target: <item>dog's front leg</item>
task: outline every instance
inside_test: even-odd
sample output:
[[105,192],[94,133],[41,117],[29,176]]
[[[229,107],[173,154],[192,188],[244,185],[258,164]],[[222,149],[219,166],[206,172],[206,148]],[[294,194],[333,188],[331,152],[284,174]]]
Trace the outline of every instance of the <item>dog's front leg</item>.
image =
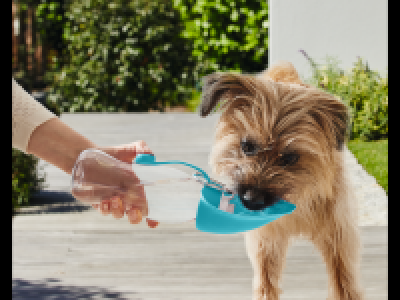
[[329,277],[330,295],[328,299],[353,300],[359,300],[364,299],[364,293],[361,287],[359,270],[360,266],[360,244],[358,228],[356,225],[352,226],[344,226],[339,221],[334,224],[327,226],[332,230],[314,241],[321,252],[327,267]]
[[272,226],[270,224],[265,226],[245,233],[245,237],[247,253],[252,264],[254,273],[253,284],[253,300],[259,300],[263,299],[274,300],[279,298],[281,291],[279,286],[284,266],[288,244],[288,238],[285,234],[281,235],[275,233],[271,230]]

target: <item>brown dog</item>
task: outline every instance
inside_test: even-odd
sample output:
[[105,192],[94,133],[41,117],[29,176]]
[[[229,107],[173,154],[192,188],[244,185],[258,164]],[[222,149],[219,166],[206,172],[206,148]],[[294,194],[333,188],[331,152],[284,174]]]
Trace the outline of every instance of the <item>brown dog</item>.
[[217,73],[204,77],[202,103],[200,107],[201,116],[207,116],[217,104],[221,103],[222,113],[216,129],[215,141],[211,154],[210,162],[215,173],[232,178],[243,204],[250,209],[258,210],[274,203],[281,198],[293,203],[297,206],[294,212],[262,227],[246,233],[245,237],[247,252],[254,270],[253,286],[254,290],[253,299],[278,299],[281,292],[279,285],[284,266],[287,249],[292,237],[303,236],[311,240],[320,251],[326,264],[329,277],[330,295],[331,299],[363,299],[359,271],[360,246],[355,198],[351,197],[345,170],[343,150],[345,146],[348,114],[346,106],[332,95],[302,83],[294,67],[289,63],[281,63],[256,76],[221,73]]

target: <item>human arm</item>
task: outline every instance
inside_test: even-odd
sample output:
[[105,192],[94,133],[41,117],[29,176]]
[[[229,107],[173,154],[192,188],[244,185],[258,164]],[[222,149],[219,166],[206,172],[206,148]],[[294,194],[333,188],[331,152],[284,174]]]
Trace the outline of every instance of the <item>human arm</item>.
[[98,146],[74,130],[64,123],[58,118],[53,118],[38,126],[32,133],[28,143],[27,153],[43,159],[49,163],[59,168],[68,174],[71,174],[76,159],[83,150],[91,148],[98,148]]
[[[137,153],[152,153],[145,143],[141,141],[129,144],[112,147],[100,147],[68,126],[34,99],[21,87],[20,87],[13,78],[13,121],[13,138],[12,143],[14,147],[28,154],[32,154],[46,161],[59,168],[68,174],[71,174],[75,162],[81,152],[86,149],[92,148],[101,150],[118,159],[125,162],[131,163]],[[138,223],[141,218],[139,210],[143,216],[147,216],[147,204],[144,198],[140,203],[132,208],[127,214],[131,223]],[[121,217],[121,206],[111,205],[110,200],[105,200],[100,210],[105,214],[111,213],[116,217]],[[154,222],[147,220],[150,227],[155,227]]]
[[[144,141],[139,141],[129,144],[112,147],[100,147],[81,135],[57,118],[48,121],[41,125],[34,131],[28,144],[28,153],[35,155],[58,167],[70,175],[76,160],[81,152],[87,149],[98,149],[126,163],[131,163],[138,153],[152,153]],[[134,203],[128,203],[124,200],[114,198],[103,200],[99,206],[94,205],[95,208],[99,208],[102,213],[106,215],[111,213],[115,218],[122,218],[125,213],[132,224],[140,223],[142,215],[146,216],[148,212],[147,205],[143,190],[137,198]],[[113,170],[107,170],[95,169],[96,173],[106,172],[111,177],[108,181],[112,180],[112,176],[119,176],[118,171],[113,175]],[[132,185],[138,180],[132,171],[132,177],[126,177],[125,182]],[[152,220],[146,219],[147,223],[150,227],[156,227],[158,223]]]

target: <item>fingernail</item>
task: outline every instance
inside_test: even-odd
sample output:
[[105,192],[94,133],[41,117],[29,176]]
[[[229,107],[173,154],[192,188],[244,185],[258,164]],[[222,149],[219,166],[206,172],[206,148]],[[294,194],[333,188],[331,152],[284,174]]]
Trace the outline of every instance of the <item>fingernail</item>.
[[101,207],[100,211],[101,213],[106,215],[108,214],[110,210],[109,203],[107,202],[103,202],[102,204],[101,202]]
[[135,209],[131,211],[130,210],[129,216],[129,220],[131,224],[136,224],[141,222],[142,218],[142,214],[140,210],[136,209]]
[[117,209],[119,207],[118,202],[119,201],[113,200],[112,199],[111,204],[113,209]]

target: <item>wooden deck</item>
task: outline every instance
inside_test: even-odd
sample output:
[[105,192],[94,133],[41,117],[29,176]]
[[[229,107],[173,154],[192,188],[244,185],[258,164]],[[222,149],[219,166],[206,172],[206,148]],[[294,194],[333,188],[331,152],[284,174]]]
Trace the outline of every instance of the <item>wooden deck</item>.
[[[193,223],[173,225],[161,224],[157,229],[149,229],[144,225],[130,225],[126,219],[117,220],[109,216],[103,216],[91,208],[75,201],[68,193],[69,177],[57,169],[44,163],[49,187],[35,198],[33,207],[24,209],[13,220],[13,299],[183,299],[187,300],[202,299],[251,299],[252,270],[246,254],[242,235],[213,235],[196,231]],[[217,115],[205,119],[189,114],[63,114],[62,120],[100,145],[115,145],[142,139],[146,141],[159,160],[178,159],[197,164],[208,172],[207,159],[211,144],[213,128],[217,119]],[[307,241],[296,241],[289,250],[282,286],[284,292],[281,299],[325,299],[327,295],[327,276],[320,256]],[[363,254],[362,259],[362,278],[368,299],[388,299],[387,268],[388,240],[386,227],[362,227]]]

